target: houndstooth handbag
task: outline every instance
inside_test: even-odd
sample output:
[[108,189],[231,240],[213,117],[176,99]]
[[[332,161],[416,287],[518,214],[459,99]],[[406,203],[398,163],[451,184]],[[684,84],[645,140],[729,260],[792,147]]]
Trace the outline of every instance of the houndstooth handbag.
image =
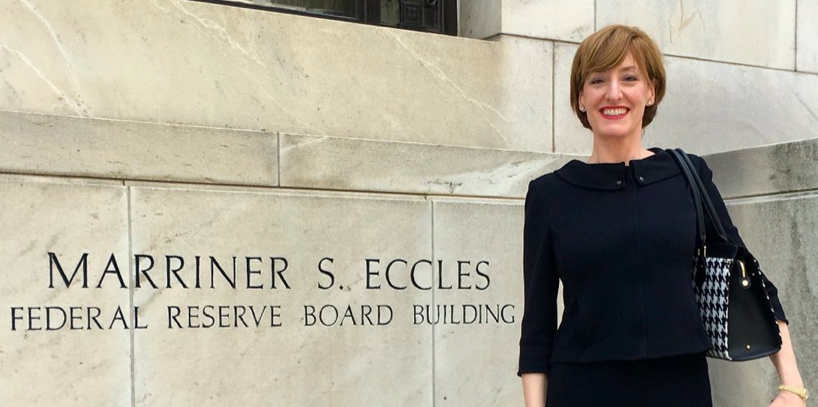
[[[780,334],[759,264],[746,248],[732,241],[723,226],[704,185],[687,155],[680,149],[669,151],[682,170],[692,192],[697,218],[697,245],[693,260],[692,285],[698,303],[701,318],[712,345],[706,356],[733,361],[742,361],[756,359],[778,352],[781,346]],[[703,203],[718,236],[708,242],[704,217]]]

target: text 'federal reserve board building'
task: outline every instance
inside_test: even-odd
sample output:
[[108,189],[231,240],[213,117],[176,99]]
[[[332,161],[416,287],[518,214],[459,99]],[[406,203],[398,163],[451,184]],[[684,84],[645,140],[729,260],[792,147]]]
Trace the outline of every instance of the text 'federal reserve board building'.
[[[570,109],[568,80],[577,45],[598,29],[615,22],[640,27],[656,40],[666,59],[668,95],[642,142],[649,147],[679,147],[706,158],[742,236],[781,292],[805,385],[818,388],[818,17],[818,0],[705,1],[595,0],[5,0],[0,3],[0,407],[397,406],[523,406],[520,380],[516,375],[523,304],[522,239],[524,199],[529,181],[591,153],[592,137]],[[740,364],[709,360],[714,400],[719,407],[766,406],[778,381],[774,367],[764,359]]]

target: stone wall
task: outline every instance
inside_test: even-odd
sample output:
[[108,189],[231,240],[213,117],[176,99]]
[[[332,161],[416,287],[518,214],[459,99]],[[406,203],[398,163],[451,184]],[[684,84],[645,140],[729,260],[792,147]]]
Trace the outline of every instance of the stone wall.
[[[602,2],[463,2],[461,27],[498,41],[454,38],[178,0],[57,2],[14,0],[0,6],[0,231],[0,406],[304,406],[308,405],[459,406],[522,405],[519,380],[515,375],[521,304],[521,245],[523,200],[529,180],[589,153],[589,136],[570,118],[562,82],[576,44],[598,25]],[[818,334],[814,323],[816,270],[809,258],[815,246],[816,140],[757,146],[811,137],[816,124],[815,74],[741,61],[705,61],[681,44],[667,64],[677,78],[649,137],[650,145],[680,145],[707,156],[743,236],[781,290],[805,381],[815,389],[818,358],[810,346]],[[711,366],[716,399],[723,407],[765,402],[771,395],[775,378],[768,362]],[[810,44],[800,33],[811,28],[802,11],[813,3],[798,0],[798,56],[791,61],[799,71],[809,71]],[[714,139],[711,135],[737,128],[735,138]],[[766,98],[750,98],[733,90],[740,86]],[[789,109],[770,109],[770,101],[789,103]],[[729,116],[715,108],[730,105]]]
[[[520,403],[515,354],[521,308],[521,234],[524,179],[552,169],[568,157],[457,147],[434,149],[420,144],[354,140],[3,112],[0,190],[4,236],[0,241],[2,330],[0,334],[0,404],[6,406],[331,405],[503,405]],[[383,160],[354,168],[337,153],[356,163],[375,153]],[[31,387],[31,380],[40,380],[47,385]],[[412,155],[411,162],[391,164]]]

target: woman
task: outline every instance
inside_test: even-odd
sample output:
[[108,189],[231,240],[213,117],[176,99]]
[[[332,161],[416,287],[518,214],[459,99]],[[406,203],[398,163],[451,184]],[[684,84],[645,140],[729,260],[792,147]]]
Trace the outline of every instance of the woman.
[[[711,347],[700,319],[691,283],[690,264],[696,237],[695,209],[686,182],[673,158],[660,148],[644,149],[641,144],[642,129],[651,122],[665,93],[665,75],[659,50],[646,34],[637,28],[614,25],[602,29],[581,43],[573,61],[571,77],[571,104],[581,123],[593,133],[593,151],[587,162],[573,160],[558,170],[530,182],[526,200],[524,242],[525,311],[522,323],[519,372],[522,377],[526,406],[571,407],[712,406],[705,352]],[[770,357],[786,390],[780,390],[770,406],[805,407],[805,401],[797,394],[804,385],[796,366],[785,315],[772,282],[767,286],[782,339],[782,350]],[[712,179],[712,173],[702,158],[690,155],[732,239],[743,244]],[[559,280],[563,283],[564,317],[557,331],[556,300]]]

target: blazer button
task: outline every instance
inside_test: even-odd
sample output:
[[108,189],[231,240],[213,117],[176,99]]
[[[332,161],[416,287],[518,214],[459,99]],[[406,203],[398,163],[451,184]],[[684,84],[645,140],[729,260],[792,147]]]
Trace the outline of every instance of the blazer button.
[[644,182],[645,181],[644,177],[641,176],[638,178],[640,182]]
[[616,181],[616,185],[622,185],[622,181],[621,180],[617,180],[619,181]]

